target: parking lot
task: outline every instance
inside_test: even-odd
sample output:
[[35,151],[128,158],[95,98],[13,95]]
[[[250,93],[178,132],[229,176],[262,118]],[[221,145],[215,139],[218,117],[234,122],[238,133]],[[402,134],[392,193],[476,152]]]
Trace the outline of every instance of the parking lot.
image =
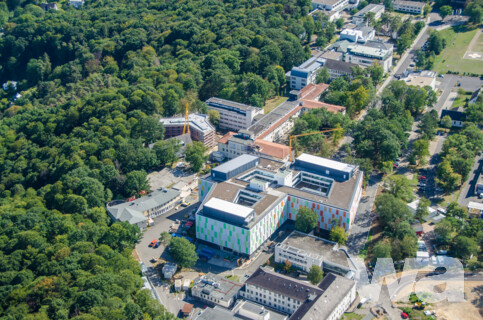
[[197,184],[198,179],[196,174],[189,170],[187,170],[182,167],[177,167],[173,169],[169,168],[165,168],[160,171],[150,172],[147,177],[150,185],[151,190],[155,190],[161,188],[168,188],[176,183],[181,181],[186,184],[193,185],[193,189]]

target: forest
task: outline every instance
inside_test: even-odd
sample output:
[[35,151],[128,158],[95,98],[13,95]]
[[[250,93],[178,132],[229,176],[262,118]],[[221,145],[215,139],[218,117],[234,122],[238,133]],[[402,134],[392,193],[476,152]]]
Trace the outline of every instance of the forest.
[[[164,129],[158,122],[159,117],[177,115],[187,102],[191,111],[207,112],[203,101],[212,95],[262,106],[266,99],[278,93],[285,81],[285,71],[305,60],[310,53],[303,46],[305,39],[322,27],[306,16],[310,7],[310,1],[170,1],[88,0],[77,10],[66,1],[58,2],[59,10],[42,11],[39,0],[10,0],[0,3],[0,84],[13,81],[0,96],[0,319],[169,319],[173,317],[144,290],[139,265],[130,254],[140,236],[139,230],[128,224],[111,222],[104,207],[108,201],[134,195],[148,189],[145,172],[174,161],[163,150],[174,149],[169,143],[163,144]],[[201,160],[193,153],[193,163]],[[155,142],[153,150],[145,147]]]

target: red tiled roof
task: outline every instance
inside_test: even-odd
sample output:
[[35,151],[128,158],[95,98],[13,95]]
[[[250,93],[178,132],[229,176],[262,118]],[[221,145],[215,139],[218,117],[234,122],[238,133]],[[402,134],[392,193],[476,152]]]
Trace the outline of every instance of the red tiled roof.
[[217,143],[221,143],[225,144],[227,143],[229,138],[236,134],[237,133],[233,132],[230,131],[217,141],[219,142]]
[[327,90],[329,86],[330,85],[321,83],[319,84],[313,84],[311,83],[306,86],[300,90],[300,93],[301,99],[314,100],[319,96],[326,90]]
[[303,108],[313,109],[324,108],[328,110],[329,112],[336,113],[343,112],[347,109],[345,107],[326,103],[324,102],[309,100],[304,99],[300,101],[303,103]]
[[193,304],[185,303],[185,304],[182,309],[182,313],[185,314],[190,314],[192,311],[194,306]]
[[276,143],[266,141],[259,139],[258,139],[253,143],[256,145],[260,147],[260,152],[269,156],[271,156],[280,159],[285,159],[290,153],[290,149],[288,146]]
[[302,106],[299,105],[293,110],[278,121],[273,125],[263,132],[258,138],[258,139],[262,139],[272,132],[278,127],[280,126],[291,117],[300,110],[302,109]]

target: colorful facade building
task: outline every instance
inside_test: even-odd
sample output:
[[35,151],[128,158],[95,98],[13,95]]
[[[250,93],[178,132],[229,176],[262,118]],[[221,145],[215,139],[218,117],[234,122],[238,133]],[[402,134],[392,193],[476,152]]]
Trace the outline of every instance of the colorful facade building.
[[305,207],[312,209],[318,216],[317,227],[328,230],[337,225],[349,230],[354,220],[362,193],[363,173],[356,166],[306,154],[301,154],[294,163],[278,161],[251,155],[243,155],[212,169],[211,174],[199,180],[199,196],[202,203],[196,214],[196,232],[198,240],[219,246],[221,249],[248,256],[253,255],[286,220],[295,220],[299,209]]

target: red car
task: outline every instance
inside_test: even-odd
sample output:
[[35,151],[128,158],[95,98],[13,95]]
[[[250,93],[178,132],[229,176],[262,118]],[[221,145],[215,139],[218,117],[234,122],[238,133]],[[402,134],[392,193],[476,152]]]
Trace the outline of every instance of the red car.
[[408,319],[409,318],[407,314],[403,312],[401,315],[402,318],[404,319]]
[[418,179],[420,180],[424,180],[427,178],[424,176],[419,176]]
[[158,242],[157,238],[156,240],[155,238],[149,245],[149,247],[151,247],[155,246]]

